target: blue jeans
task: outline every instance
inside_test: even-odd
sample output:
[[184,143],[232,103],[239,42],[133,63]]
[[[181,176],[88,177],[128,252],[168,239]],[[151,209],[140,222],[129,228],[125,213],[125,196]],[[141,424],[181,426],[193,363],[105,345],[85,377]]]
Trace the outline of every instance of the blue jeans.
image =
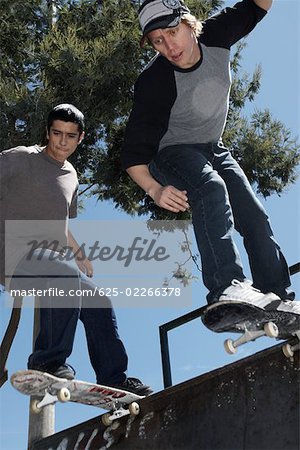
[[196,239],[201,258],[202,266],[203,282],[209,291],[207,298],[209,304],[217,300],[220,294],[235,279],[242,281],[245,277],[239,253],[232,236],[234,228],[241,234],[248,255],[254,286],[264,292],[274,292],[282,298],[293,298],[294,294],[287,291],[290,282],[288,266],[278,244],[274,239],[269,220],[264,208],[255,196],[249,183],[243,171],[227,149],[221,144],[210,144],[179,145],[166,147],[159,152],[149,166],[150,173],[161,185],[172,185],[181,190],[186,190],[192,211],[192,220]]
[[[49,259],[50,252],[44,251],[43,257],[39,260],[40,250],[35,250],[29,261],[24,258],[19,264],[14,274],[14,278],[11,285],[11,289],[17,288],[29,290],[33,288],[42,290],[53,288],[53,292],[65,291],[66,296],[44,295],[38,298],[40,305],[40,330],[35,343],[34,350],[28,361],[28,368],[34,368],[47,371],[47,369],[55,368],[65,363],[72,351],[77,323],[79,319],[83,322],[85,330],[90,360],[96,375],[97,383],[110,385],[125,381],[128,360],[125,348],[119,336],[116,318],[110,299],[99,295],[96,285],[87,277],[79,271],[74,263]],[[81,296],[78,290],[87,290],[97,293],[92,296]]]

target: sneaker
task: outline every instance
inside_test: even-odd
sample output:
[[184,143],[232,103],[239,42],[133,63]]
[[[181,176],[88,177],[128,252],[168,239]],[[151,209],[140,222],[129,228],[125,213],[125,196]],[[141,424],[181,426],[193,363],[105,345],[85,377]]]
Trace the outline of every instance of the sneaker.
[[32,366],[28,365],[29,370],[30,369],[48,373],[55,376],[59,378],[65,378],[63,379],[73,380],[75,377],[76,372],[75,371],[73,367],[65,363],[57,367],[58,366],[47,366],[45,365],[37,367]]
[[285,312],[290,313],[296,315],[300,317],[300,302],[298,301],[285,300],[281,300],[279,301],[274,301],[267,305],[265,308],[266,311],[270,311],[275,310],[281,312]]
[[59,378],[64,378],[69,380],[73,380],[75,377],[76,372],[75,371],[73,367],[68,364],[65,363],[65,364],[60,365],[57,369],[51,372],[48,372],[55,376]]
[[252,286],[252,282],[249,280],[239,281],[234,279],[229,287],[225,289],[217,301],[236,301],[248,303],[257,307],[261,309],[265,309],[270,303],[280,301],[280,298],[276,294],[272,293],[263,294],[262,292]]
[[147,396],[153,393],[153,392],[149,386],[143,384],[140,380],[136,378],[128,377],[122,382],[118,384],[113,385],[112,387],[125,390],[132,393],[143,396]]
[[290,338],[295,331],[299,332],[300,328],[300,301],[284,300],[277,300],[269,303],[265,308],[265,312],[268,318],[275,323],[279,328],[280,334],[280,338],[285,339]]

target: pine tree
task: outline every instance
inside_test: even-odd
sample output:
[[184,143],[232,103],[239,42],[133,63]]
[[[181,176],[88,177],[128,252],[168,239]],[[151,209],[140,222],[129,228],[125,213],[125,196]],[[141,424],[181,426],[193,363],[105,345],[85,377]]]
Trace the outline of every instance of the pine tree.
[[1,57],[0,74],[0,136],[1,150],[28,142],[36,125],[36,119],[40,117],[35,114],[36,106],[32,93],[39,82],[38,76],[39,68],[35,56],[39,49],[40,41],[46,30],[45,12],[44,7],[39,0],[25,0],[21,2],[14,0],[1,0],[0,9],[0,53]]

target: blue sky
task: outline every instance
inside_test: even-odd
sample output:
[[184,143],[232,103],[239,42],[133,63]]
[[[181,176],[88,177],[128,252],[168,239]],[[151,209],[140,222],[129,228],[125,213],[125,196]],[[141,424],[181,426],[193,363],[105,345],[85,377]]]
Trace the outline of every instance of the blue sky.
[[[300,116],[299,112],[300,36],[300,8],[298,0],[275,0],[273,7],[269,14],[247,39],[248,45],[243,54],[243,68],[250,73],[257,63],[261,63],[263,71],[261,91],[254,103],[247,108],[248,113],[256,108],[269,108],[274,117],[282,121],[292,132],[294,136],[299,136]],[[158,330],[160,325],[204,304],[206,293],[200,279],[193,284],[193,305],[188,308],[120,308],[116,310],[120,334],[125,345],[129,356],[128,375],[139,377],[159,392],[163,387]],[[198,319],[169,333],[173,384],[181,382],[251,354],[260,349],[272,345],[272,341],[264,339],[240,348],[238,354],[234,356],[226,355],[223,349],[223,341],[227,335],[219,335],[206,330]],[[280,197],[274,196],[262,202],[270,216],[276,239],[280,244],[290,265],[299,261],[299,220],[300,202],[299,181]],[[18,394],[7,382],[0,390],[0,449],[5,450],[19,450],[26,449],[28,420],[28,397]],[[23,312],[20,328],[9,359],[8,366],[10,374],[25,367],[32,343],[32,309],[26,308]],[[61,430],[98,415],[102,411],[95,408],[69,404],[56,406],[56,431]],[[94,375],[88,359],[85,338],[81,324],[79,323],[73,353],[68,361],[77,369],[77,378],[94,382]],[[85,200],[85,210],[78,220],[134,220],[116,210],[111,203],[97,203],[95,197]],[[0,334],[3,335],[11,311],[0,302]],[[298,300],[300,295],[300,275],[295,275],[292,279]],[[237,242],[248,274],[247,262],[241,241],[237,235]],[[227,0],[226,5],[230,6],[236,2]]]

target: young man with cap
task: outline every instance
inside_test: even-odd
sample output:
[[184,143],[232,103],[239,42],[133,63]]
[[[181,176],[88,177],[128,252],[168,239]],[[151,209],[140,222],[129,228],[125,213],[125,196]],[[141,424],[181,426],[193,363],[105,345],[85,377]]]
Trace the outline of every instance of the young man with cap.
[[[40,330],[35,343],[34,350],[28,361],[28,368],[44,371],[63,378],[73,379],[75,375],[74,369],[65,362],[71,354],[78,320],[82,321],[85,329],[90,360],[95,372],[97,383],[121,388],[142,395],[151,394],[151,389],[136,378],[126,377],[128,358],[123,344],[119,336],[115,314],[110,299],[101,295],[97,287],[91,280],[93,273],[92,264],[85,255],[70,232],[68,226],[69,218],[75,218],[77,214],[77,197],[78,181],[75,169],[67,159],[73,154],[84,137],[84,115],[71,104],[61,104],[52,109],[48,117],[47,128],[47,144],[44,148],[37,145],[29,147],[21,146],[0,152],[0,202],[1,218],[0,237],[1,259],[0,282],[7,285],[9,290],[16,289],[26,292],[39,292],[40,316]],[[64,257],[64,248],[74,253],[74,258],[70,259],[70,252]],[[4,249],[6,254],[4,267]]]
[[[273,0],[243,0],[213,16],[202,23],[195,18],[184,3],[178,0],[145,0],[139,10],[139,19],[143,34],[141,45],[147,40],[158,53],[140,75],[135,85],[133,108],[128,122],[122,153],[122,164],[134,181],[150,195],[157,205],[175,213],[191,208],[193,225],[202,263],[203,281],[209,292],[207,298],[208,304],[223,300],[238,300],[254,304],[259,307],[300,314],[299,303],[293,301],[294,293],[287,291],[290,284],[288,267],[279,247],[274,238],[266,212],[255,196],[243,172],[221,140],[227,116],[231,81],[229,64],[231,46],[250,32],[265,15]],[[232,236],[234,226],[243,237],[252,273],[253,283],[246,279],[238,252]]]

